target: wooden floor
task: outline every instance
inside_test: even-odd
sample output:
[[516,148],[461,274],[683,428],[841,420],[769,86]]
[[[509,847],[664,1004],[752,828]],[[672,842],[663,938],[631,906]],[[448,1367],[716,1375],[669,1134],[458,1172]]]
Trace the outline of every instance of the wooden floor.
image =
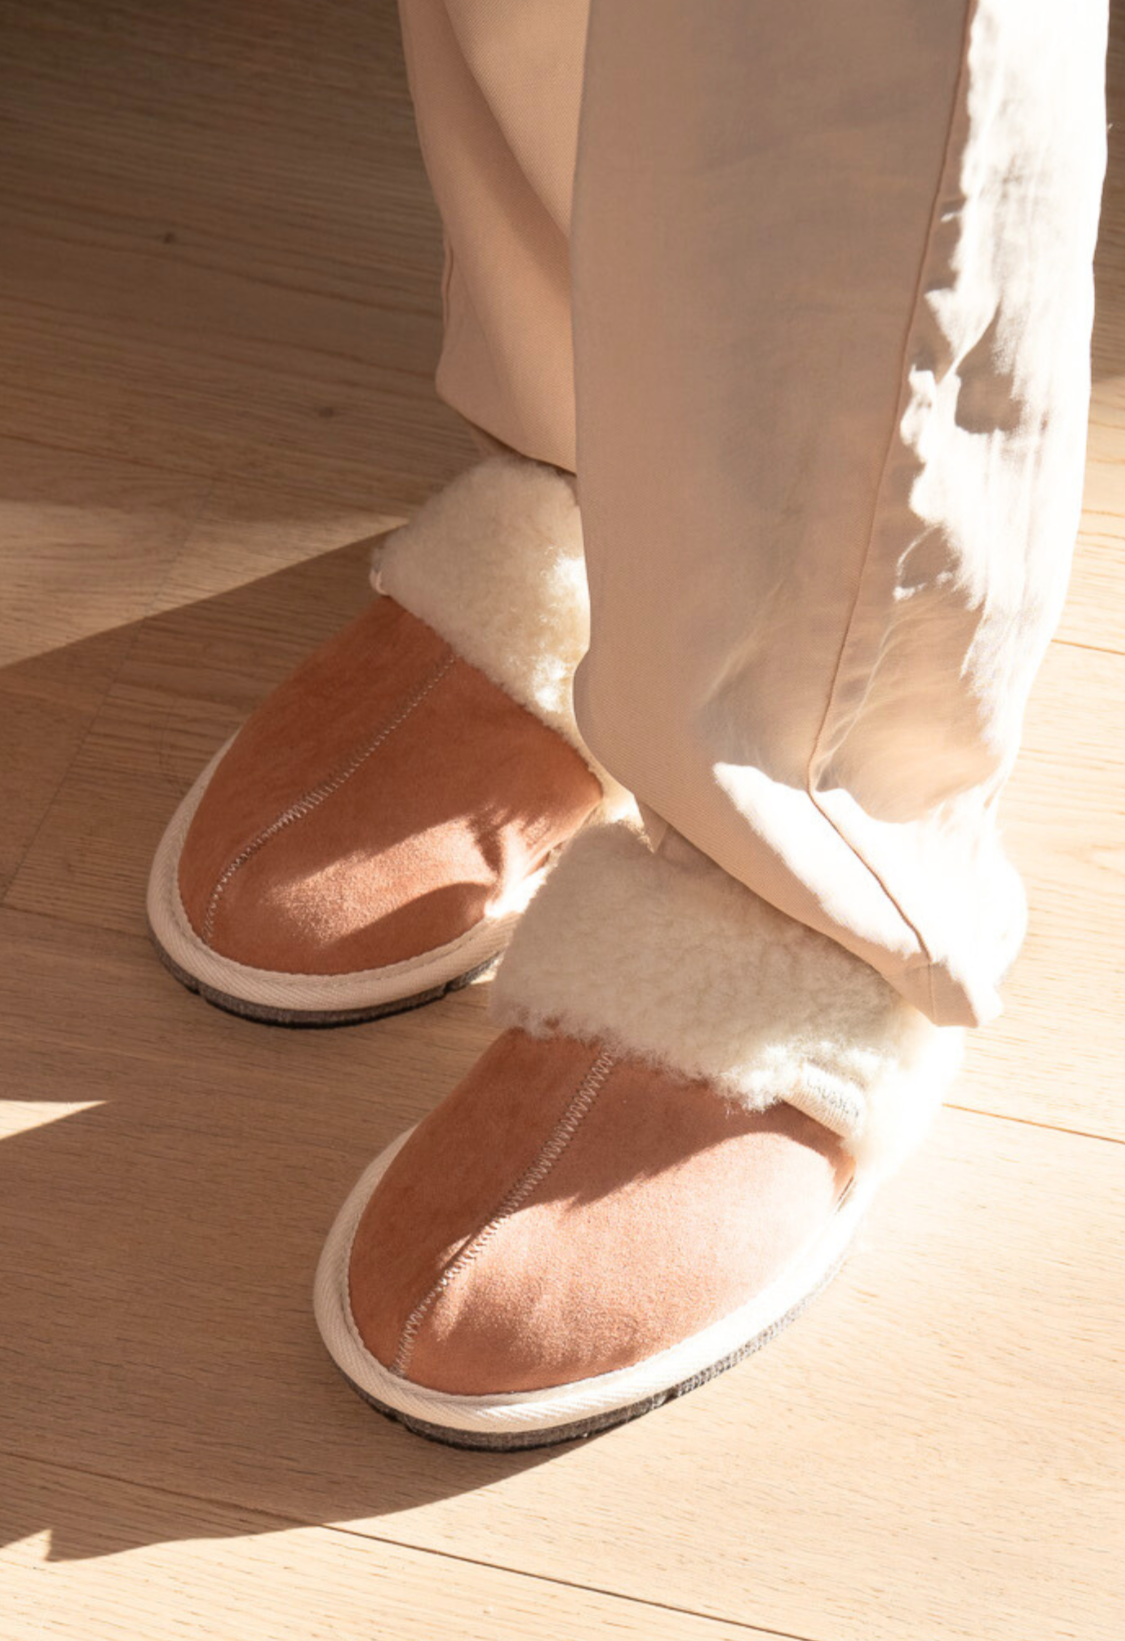
[[723,1641],[746,1635],[821,1641],[1121,1641],[1125,1634],[1125,1091],[1122,1086],[1125,929],[1125,135],[1117,128],[1102,242],[1088,499],[1071,602],[1040,679],[1008,808],[1009,840],[1033,891],[1034,925],[1000,1024],[974,1040],[969,1068],[927,1151],[887,1193],[843,1277],[802,1323],[761,1356],[652,1418],[551,1456],[476,1456],[433,1447],[379,1421],[343,1388],[321,1350],[308,1310],[313,1261],[343,1193],[372,1154],[439,1100],[491,1036],[483,987],[390,1022],[319,1035],[276,1032],[222,1016],[179,990],[157,966],[142,927],[145,869],[164,821],[202,762],[263,692],[365,600],[362,539],[401,517],[469,459],[470,444],[430,388],[438,340],[439,232],[420,169],[391,7],[382,0],[4,0],[0,5],[0,696],[1,1005],[0,1640],[122,1641],[636,1637]]

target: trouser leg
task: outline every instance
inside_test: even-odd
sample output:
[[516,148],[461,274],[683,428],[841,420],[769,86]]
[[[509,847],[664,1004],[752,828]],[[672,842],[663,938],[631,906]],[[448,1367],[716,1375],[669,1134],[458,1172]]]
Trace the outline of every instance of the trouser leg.
[[[746,4],[746,0],[594,0],[582,90],[586,0],[402,2],[423,149],[446,227],[446,333],[438,390],[472,421],[524,454],[578,470],[593,615],[592,648],[576,680],[580,724],[594,752],[643,802],[657,846],[679,851],[682,837],[775,905],[858,953],[939,1022],[981,1021],[997,1011],[996,985],[1023,932],[1023,893],[997,839],[996,801],[1015,754],[1027,692],[1062,604],[1081,493],[1092,298],[1091,263],[1103,166],[1105,0],[1062,8],[1042,0],[851,0],[839,6]],[[569,190],[582,92],[573,228]],[[577,432],[571,370],[572,291]]]
[[592,646],[575,682],[579,722],[592,749],[660,820],[778,907],[850,947],[939,1023],[978,1022],[997,1012],[996,984],[1022,935],[1023,892],[998,843],[995,802],[1015,756],[1027,692],[1061,608],[1080,505],[1087,405],[1093,250],[1104,160],[1105,0],[952,0],[774,4],[729,0],[593,0],[572,231],[579,485],[592,601]]
[[574,401],[568,242],[588,0],[399,0],[408,71],[425,163],[443,220],[446,259],[443,286],[445,334],[437,378],[438,394],[478,429],[525,455],[574,471]]

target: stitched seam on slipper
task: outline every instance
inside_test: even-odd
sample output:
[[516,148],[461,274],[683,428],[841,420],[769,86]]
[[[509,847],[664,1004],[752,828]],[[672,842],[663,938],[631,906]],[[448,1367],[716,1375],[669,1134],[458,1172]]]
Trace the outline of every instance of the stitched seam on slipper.
[[404,1378],[420,1328],[441,1295],[471,1265],[507,1219],[513,1216],[548,1174],[568,1147],[582,1122],[593,1106],[617,1060],[616,1055],[603,1049],[594,1060],[563,1114],[531,1163],[484,1225],[463,1244],[407,1319],[403,1329],[391,1371]]
[[282,830],[312,812],[350,780],[373,754],[407,719],[448,673],[458,657],[451,649],[442,663],[436,668],[395,716],[345,765],[334,774],[301,796],[255,836],[225,867],[212,890],[201,928],[202,938],[209,946],[213,938],[215,919],[223,893],[237,872]]

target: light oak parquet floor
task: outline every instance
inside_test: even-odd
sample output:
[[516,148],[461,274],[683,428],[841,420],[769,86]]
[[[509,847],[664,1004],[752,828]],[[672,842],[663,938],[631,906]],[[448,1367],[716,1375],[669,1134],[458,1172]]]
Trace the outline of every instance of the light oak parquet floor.
[[[431,1447],[375,1419],[336,1382],[307,1309],[313,1261],[342,1193],[371,1154],[438,1100],[491,1036],[483,987],[401,1019],[336,1033],[272,1033],[207,1010],[159,971],[142,931],[143,877],[162,824],[201,763],[262,693],[364,601],[364,544],[466,464],[472,446],[429,385],[439,337],[437,225],[419,164],[392,9],[380,0],[0,2],[0,769],[0,1220],[5,1247],[0,1363],[0,1639],[347,1638],[801,1637],[803,1641],[1118,1641],[1125,1634],[1123,1044],[1125,712],[1125,140],[1115,130],[1103,228],[1086,509],[1070,604],[1036,691],[1008,808],[1008,833],[1032,890],[1035,922],[1001,1021],[974,1041],[967,1071],[926,1152],[888,1192],[840,1282],[770,1351],[655,1417],[551,1457],[471,1455]],[[1125,49],[1114,43],[1115,106],[1125,106]]]

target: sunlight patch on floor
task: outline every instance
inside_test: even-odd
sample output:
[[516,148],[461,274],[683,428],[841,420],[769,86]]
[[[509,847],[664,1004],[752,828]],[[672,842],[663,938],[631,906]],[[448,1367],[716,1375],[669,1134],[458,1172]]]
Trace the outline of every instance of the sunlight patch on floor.
[[13,1137],[102,1105],[104,1101],[71,1102],[2,1100],[0,1104],[0,1140]]

